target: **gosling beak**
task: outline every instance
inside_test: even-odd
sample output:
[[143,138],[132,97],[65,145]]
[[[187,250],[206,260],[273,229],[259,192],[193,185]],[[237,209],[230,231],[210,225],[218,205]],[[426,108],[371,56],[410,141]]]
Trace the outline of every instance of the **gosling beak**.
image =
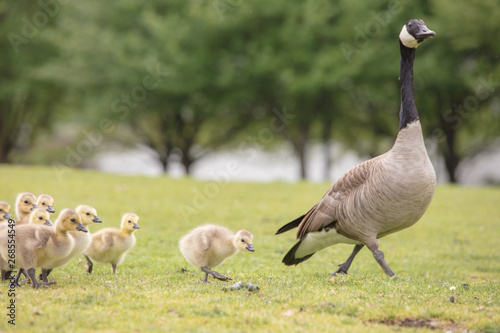
[[49,226],[53,226],[53,225],[50,220],[45,220],[47,221],[43,224]]
[[96,216],[94,216],[94,219],[92,221],[96,223],[102,223],[102,220]]
[[255,250],[252,244],[248,244],[246,248],[248,251],[254,252]]
[[135,223],[133,227],[135,229],[140,229],[139,225],[136,223]]
[[11,217],[9,213],[10,212],[5,212],[3,217],[6,219],[11,219]]
[[80,223],[76,228],[76,230],[82,231],[84,232],[88,232],[88,230]]
[[53,207],[54,206],[49,205],[47,209],[46,209],[49,213],[53,214],[51,213],[55,213],[55,211]]
[[30,209],[31,212],[34,208],[37,208],[37,205],[36,204],[32,204],[33,207],[31,208]]

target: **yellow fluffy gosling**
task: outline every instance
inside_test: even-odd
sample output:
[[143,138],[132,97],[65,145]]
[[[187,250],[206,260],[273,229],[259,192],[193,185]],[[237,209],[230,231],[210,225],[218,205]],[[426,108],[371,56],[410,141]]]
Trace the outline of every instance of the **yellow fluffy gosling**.
[[[90,232],[84,233],[77,231],[70,231],[69,234],[73,237],[75,244],[71,252],[67,257],[61,258],[50,264],[42,269],[42,274],[40,278],[47,283],[47,278],[51,271],[53,267],[57,267],[62,266],[69,262],[73,258],[78,255],[83,254],[90,244],[92,238]],[[87,205],[79,205],[76,209],[77,214],[80,216],[82,225],[86,228],[94,223],[101,223],[102,221],[97,215],[95,208]]]
[[[33,288],[37,289],[40,285],[37,281],[35,274],[35,268],[43,267],[49,262],[68,255],[74,246],[74,240],[69,234],[70,231],[79,230],[82,232],[87,232],[86,228],[81,224],[81,220],[78,214],[74,210],[66,209],[59,214],[53,229],[42,225],[31,224],[16,226],[16,232],[15,237],[16,241],[15,262],[15,267],[20,268],[15,283],[17,284],[20,275],[25,269],[32,282]],[[9,255],[7,245],[7,236],[5,232],[0,235],[0,256],[7,262]]]
[[11,205],[6,202],[2,201],[0,201],[0,225],[6,225],[9,219],[11,219],[10,212]]
[[216,272],[210,269],[223,263],[226,259],[234,254],[238,251],[255,251],[252,244],[253,236],[248,230],[240,230],[235,234],[225,227],[207,224],[194,229],[182,238],[179,242],[179,248],[186,260],[206,273],[203,283],[208,283],[208,275],[212,275],[215,278],[224,281],[231,279]]
[[92,235],[92,240],[90,245],[85,252],[85,256],[88,264],[87,272],[92,273],[93,264],[91,259],[102,263],[108,263],[112,264],[113,274],[116,274],[116,267],[122,263],[127,252],[135,245],[136,241],[134,233],[139,227],[138,223],[139,217],[133,213],[127,213],[123,215],[121,222],[121,229],[109,228],[102,229]]
[[41,194],[37,199],[36,203],[37,207],[41,207],[47,210],[50,214],[55,213],[55,211],[53,207],[54,203],[54,201],[53,197],[47,194]]
[[15,209],[17,217],[16,226],[28,223],[29,219],[29,215],[33,209],[37,207],[36,204],[36,198],[33,193],[25,192],[19,194],[16,199]]

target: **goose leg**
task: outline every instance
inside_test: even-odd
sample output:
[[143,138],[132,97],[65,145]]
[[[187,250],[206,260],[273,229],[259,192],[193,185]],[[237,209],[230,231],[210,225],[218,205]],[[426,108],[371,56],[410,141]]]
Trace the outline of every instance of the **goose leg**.
[[90,275],[92,272],[93,264],[89,257],[88,256],[84,254],[85,257],[87,261],[87,270],[86,270]]
[[11,275],[12,271],[10,270],[3,270],[2,268],[1,273],[1,281],[4,282],[2,281],[7,281],[11,279]]
[[346,262],[343,263],[339,265],[339,270],[338,268],[335,272],[328,274],[331,275],[342,274],[346,274],[352,263],[352,262],[357,254],[364,246],[364,244],[360,243],[362,244],[356,244],[354,247],[353,251],[346,261]]
[[37,281],[35,273],[35,269],[33,268],[29,268],[27,272],[28,276],[31,278],[33,285],[34,290],[39,288],[39,283]]
[[395,275],[386,262],[384,258],[384,254],[382,251],[378,250],[378,242],[376,241],[369,245],[367,244],[368,248],[372,251],[373,256],[387,275],[391,277]]
[[[46,275],[47,275],[46,277],[47,279],[50,274],[52,270],[53,269],[47,269],[46,271]],[[44,279],[43,276],[43,268],[42,271],[39,275],[39,280],[43,280]],[[47,282],[46,280],[45,282]]]
[[208,278],[209,274],[207,273],[206,272],[205,277],[202,281],[204,283],[208,283]]
[[201,270],[207,274],[206,279],[208,278],[208,274],[212,275],[213,277],[218,279],[222,281],[232,280],[231,278],[224,276],[219,273],[215,271],[213,271],[209,269],[205,266],[204,266],[200,268],[202,269]]
[[11,285],[13,285],[13,287],[21,287],[20,283],[19,285],[19,280],[21,273],[22,275],[23,269],[24,268],[19,268],[19,270],[15,277],[13,281],[11,279]]
[[52,269],[46,269],[42,268],[42,272],[41,274],[42,278],[42,282],[39,282],[39,285],[48,286],[48,285],[57,284],[57,282],[55,281],[48,281],[48,276]]
[[116,264],[112,264],[113,274],[116,274],[116,269],[117,265]]

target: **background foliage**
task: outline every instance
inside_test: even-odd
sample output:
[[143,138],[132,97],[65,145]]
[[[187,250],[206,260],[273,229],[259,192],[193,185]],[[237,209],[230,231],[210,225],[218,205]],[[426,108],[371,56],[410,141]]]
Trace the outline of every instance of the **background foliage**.
[[[36,3],[24,0],[8,0],[0,3],[0,76],[0,163],[42,163],[68,167],[84,166],[103,142],[117,142],[121,145],[144,144],[154,149],[165,170],[174,157],[179,159],[189,173],[191,165],[215,148],[240,145],[248,136],[276,120],[276,110],[292,115],[265,145],[283,141],[291,142],[301,166],[301,176],[305,178],[307,167],[307,142],[322,142],[327,147],[333,140],[364,155],[376,155],[388,149],[396,136],[399,105],[399,47],[397,37],[402,25],[410,18],[422,18],[438,35],[418,49],[415,70],[416,99],[430,148],[443,156],[451,182],[457,181],[457,168],[461,161],[491,146],[500,133],[499,63],[500,45],[496,41],[500,27],[498,2],[494,0],[420,2],[400,0],[362,2],[343,0],[328,1],[240,0],[191,1],[155,0],[151,1],[125,0],[105,4],[94,0],[84,2],[45,0]],[[326,157],[326,170],[331,161]]]

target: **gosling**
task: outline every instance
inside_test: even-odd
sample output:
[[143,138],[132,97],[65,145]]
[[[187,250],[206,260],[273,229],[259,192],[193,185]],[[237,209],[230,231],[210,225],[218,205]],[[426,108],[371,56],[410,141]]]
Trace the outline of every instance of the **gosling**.
[[9,219],[11,219],[10,210],[11,206],[7,202],[1,201],[0,202],[0,225],[6,225]]
[[[42,274],[38,277],[46,283],[48,283],[47,277],[52,270],[52,266],[57,267],[62,266],[69,262],[73,258],[78,255],[83,254],[85,250],[89,247],[92,238],[90,232],[84,233],[77,231],[70,231],[69,234],[73,237],[75,244],[71,252],[67,257],[61,258],[50,264],[42,269]],[[77,214],[80,216],[82,225],[88,229],[89,226],[94,223],[102,223],[102,221],[97,215],[95,208],[87,205],[79,205],[76,209]]]
[[53,197],[47,194],[41,194],[37,199],[36,203],[37,207],[41,207],[47,210],[50,214],[55,213],[55,211],[53,207],[54,203],[54,201]]
[[15,209],[17,217],[16,226],[29,223],[29,215],[33,209],[37,207],[36,204],[36,198],[33,193],[25,192],[19,194],[16,199]]
[[[25,270],[30,278],[34,289],[38,289],[42,283],[38,283],[35,274],[35,268],[41,268],[46,266],[48,262],[67,256],[71,251],[74,246],[74,240],[69,234],[70,231],[78,230],[87,233],[87,229],[81,224],[81,220],[78,214],[74,210],[68,209],[64,209],[59,215],[53,228],[50,228],[43,225],[29,224],[28,225],[16,226],[16,236],[15,267],[19,268],[19,271],[14,282],[15,285],[19,286],[18,281],[21,273]],[[7,242],[8,238],[5,232],[0,235],[0,255],[3,260],[7,261],[9,257]]]
[[121,222],[121,229],[109,228],[102,229],[92,235],[92,240],[90,245],[84,253],[88,265],[87,270],[88,274],[92,273],[93,265],[92,260],[103,263],[108,263],[112,264],[113,274],[116,274],[116,267],[124,261],[126,254],[136,243],[136,239],[134,234],[136,230],[140,228],[138,224],[139,217],[133,213],[127,213],[123,215]]
[[199,268],[205,273],[205,278],[201,281],[207,284],[209,275],[222,281],[227,281],[232,279],[210,269],[221,264],[228,258],[238,251],[246,251],[255,252],[252,244],[253,236],[248,230],[240,230],[235,234],[225,227],[209,224],[193,229],[179,241],[179,248],[181,253],[190,264]]

